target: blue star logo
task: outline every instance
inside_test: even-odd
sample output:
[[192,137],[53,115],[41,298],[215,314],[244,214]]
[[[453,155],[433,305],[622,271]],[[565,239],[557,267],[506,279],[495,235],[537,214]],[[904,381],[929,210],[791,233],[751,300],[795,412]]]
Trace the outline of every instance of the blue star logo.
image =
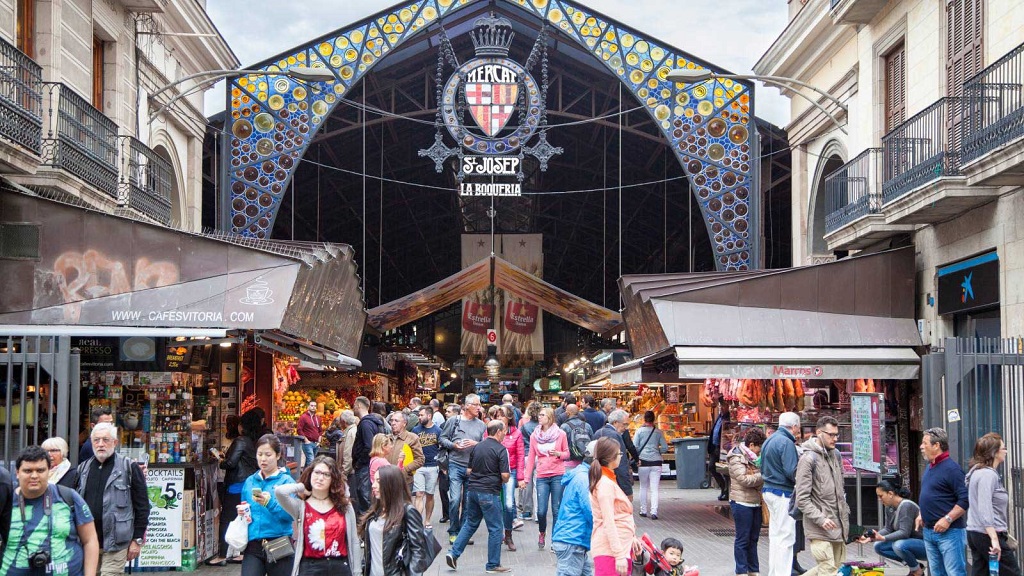
[[972,300],[975,298],[974,295],[972,283],[973,272],[966,276],[964,280],[961,285],[963,289],[962,298],[962,303],[966,303],[968,299]]

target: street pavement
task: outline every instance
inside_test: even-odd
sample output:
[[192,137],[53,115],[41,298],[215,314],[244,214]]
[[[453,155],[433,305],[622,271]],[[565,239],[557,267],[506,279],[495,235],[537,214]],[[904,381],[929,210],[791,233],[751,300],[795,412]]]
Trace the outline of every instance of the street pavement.
[[[701,576],[730,576],[734,574],[733,553],[733,524],[728,515],[728,503],[717,502],[718,489],[696,490],[675,489],[675,481],[664,480],[661,484],[658,521],[636,516],[637,535],[648,534],[657,545],[664,538],[671,536],[683,541],[685,564],[698,564]],[[528,521],[521,529],[514,532],[514,541],[519,550],[510,552],[502,545],[502,565],[512,568],[514,574],[522,576],[554,575],[556,560],[550,549],[550,541],[544,550],[537,550],[537,523]],[[459,569],[453,572],[445,563],[443,555],[448,550],[446,524],[438,524],[439,510],[435,508],[433,522],[438,539],[444,546],[444,550],[424,576],[485,575],[487,533],[483,523],[474,538],[476,544],[468,547],[458,563]],[[848,550],[849,560],[863,560],[875,562],[880,560],[870,545],[852,544]],[[238,564],[225,567],[201,566],[196,573],[205,576],[236,576],[241,573]],[[762,531],[759,546],[762,575],[767,573],[768,544],[767,527]],[[886,576],[905,576],[908,572],[905,567],[897,567],[891,563],[885,569]],[[814,562],[809,552],[800,553],[800,562],[806,568],[813,566]],[[638,508],[638,489],[634,496],[634,505]]]

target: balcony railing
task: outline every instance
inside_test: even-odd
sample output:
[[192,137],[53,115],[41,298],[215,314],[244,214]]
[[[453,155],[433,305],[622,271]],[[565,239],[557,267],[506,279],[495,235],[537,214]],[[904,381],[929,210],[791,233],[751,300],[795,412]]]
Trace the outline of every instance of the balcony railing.
[[881,190],[882,172],[882,148],[869,148],[825,178],[826,207],[825,226],[826,234],[839,229],[853,221],[866,215],[879,212],[883,203]]
[[962,154],[964,162],[976,159],[1024,135],[1024,43],[969,80],[964,85],[964,113],[965,119]]
[[13,142],[37,154],[41,154],[42,123],[41,67],[16,47],[0,38],[0,136]]
[[118,192],[118,203],[131,208],[161,223],[167,224],[170,218],[172,183],[173,172],[170,164],[136,138],[123,135],[120,139],[122,174]]
[[961,98],[957,97],[944,97],[882,137],[883,173],[882,195],[884,203],[888,203],[937,178],[959,175],[960,160],[959,145],[959,126],[956,122],[960,113]]
[[44,164],[63,170],[75,176],[101,192],[116,200],[118,175],[117,162],[117,128],[115,122],[104,115],[69,87],[61,83],[45,83],[47,91],[47,103],[49,118],[47,135],[43,140],[42,154]]

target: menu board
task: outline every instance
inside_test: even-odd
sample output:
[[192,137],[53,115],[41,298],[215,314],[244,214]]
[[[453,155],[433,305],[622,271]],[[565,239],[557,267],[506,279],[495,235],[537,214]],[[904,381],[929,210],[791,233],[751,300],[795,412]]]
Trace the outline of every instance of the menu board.
[[141,550],[138,567],[147,568],[175,568],[181,566],[182,550],[182,514],[185,473],[184,468],[156,468],[150,467],[147,471],[147,488],[151,509],[145,543]]
[[880,474],[883,455],[882,447],[884,415],[884,403],[878,393],[853,393],[851,397],[851,412],[853,467],[859,469]]

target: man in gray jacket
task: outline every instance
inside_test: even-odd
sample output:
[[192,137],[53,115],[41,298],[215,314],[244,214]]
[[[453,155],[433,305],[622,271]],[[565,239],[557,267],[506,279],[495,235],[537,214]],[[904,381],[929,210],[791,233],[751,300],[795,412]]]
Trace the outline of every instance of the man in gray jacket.
[[834,417],[824,416],[817,421],[815,437],[802,444],[804,452],[799,461],[796,472],[795,496],[797,505],[803,515],[803,526],[810,543],[810,551],[818,564],[806,572],[804,576],[833,576],[846,560],[846,544],[849,534],[849,507],[846,500],[841,456],[835,447],[839,434],[838,422]]
[[800,418],[796,413],[787,412],[780,415],[778,430],[769,436],[763,445],[761,455],[763,484],[762,495],[769,509],[769,555],[768,576],[790,576],[793,563],[793,548],[795,541],[796,522],[789,516],[788,511],[794,488],[798,457],[795,442],[796,435],[800,435]]

